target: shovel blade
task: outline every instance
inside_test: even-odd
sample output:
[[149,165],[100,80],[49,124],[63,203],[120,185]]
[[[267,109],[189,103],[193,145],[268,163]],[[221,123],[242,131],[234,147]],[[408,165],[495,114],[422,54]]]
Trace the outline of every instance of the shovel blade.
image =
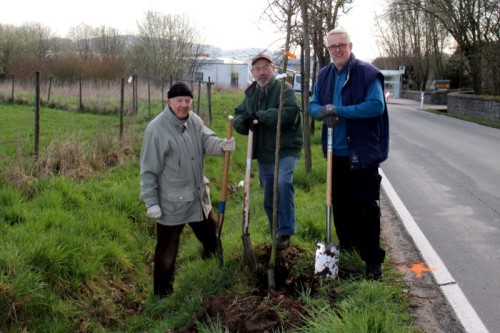
[[339,251],[335,245],[331,244],[318,243],[316,244],[315,267],[315,275],[322,277],[330,278],[334,279],[338,276],[339,268]]
[[251,239],[249,233],[246,233],[242,235],[243,246],[244,248],[244,260],[247,265],[253,272],[257,272],[257,264],[255,254],[253,250]]
[[219,262],[220,266],[223,266],[224,263],[223,252],[222,242],[220,238],[217,237],[216,239],[217,249],[217,255]]

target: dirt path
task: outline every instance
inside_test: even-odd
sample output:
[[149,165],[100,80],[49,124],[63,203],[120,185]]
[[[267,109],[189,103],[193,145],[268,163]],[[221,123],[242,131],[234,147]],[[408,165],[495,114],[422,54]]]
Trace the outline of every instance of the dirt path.
[[465,333],[464,328],[457,318],[452,308],[447,302],[438,285],[435,281],[431,273],[423,273],[421,278],[417,278],[416,274],[408,269],[414,264],[422,263],[423,260],[411,237],[406,231],[395,210],[391,204],[387,196],[383,192],[381,200],[382,220],[382,237],[385,243],[386,250],[393,260],[396,269],[402,272],[411,298],[413,303],[412,311],[416,321],[416,325],[424,332],[429,333]]

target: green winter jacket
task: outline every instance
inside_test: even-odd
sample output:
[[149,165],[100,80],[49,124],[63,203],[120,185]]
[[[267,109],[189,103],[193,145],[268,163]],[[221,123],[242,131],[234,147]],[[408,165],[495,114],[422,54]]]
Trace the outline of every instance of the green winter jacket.
[[[252,158],[256,159],[261,163],[270,163],[275,161],[276,137],[278,118],[278,112],[280,103],[281,81],[277,80],[273,77],[265,87],[266,95],[262,101],[259,111],[257,105],[258,94],[257,87],[257,83],[253,82],[245,91],[245,98],[235,109],[234,128],[237,132],[244,135],[248,135],[249,129],[242,123],[243,115],[247,112],[256,112],[259,118],[259,122],[254,131],[254,141],[253,154]],[[284,100],[281,124],[280,147],[280,158],[287,156],[300,156],[303,143],[302,118],[300,110],[295,93],[291,85],[286,82],[284,90]]]

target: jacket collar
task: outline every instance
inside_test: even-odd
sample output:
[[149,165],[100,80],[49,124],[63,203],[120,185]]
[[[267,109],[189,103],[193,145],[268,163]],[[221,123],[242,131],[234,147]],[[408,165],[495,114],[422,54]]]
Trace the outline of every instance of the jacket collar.
[[181,132],[185,132],[184,131],[187,127],[187,121],[189,120],[189,116],[187,119],[182,120],[176,117],[174,113],[170,110],[168,106],[167,106],[165,110],[165,113],[167,117],[169,122],[176,128]]

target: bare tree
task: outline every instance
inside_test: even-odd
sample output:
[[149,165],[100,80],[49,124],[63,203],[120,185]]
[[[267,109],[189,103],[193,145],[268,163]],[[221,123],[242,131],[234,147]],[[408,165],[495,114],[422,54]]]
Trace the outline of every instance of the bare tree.
[[[456,51],[462,54],[466,60],[466,68],[472,79],[472,86],[475,93],[480,94],[484,87],[490,87],[493,91],[497,91],[500,84],[493,81],[500,76],[500,69],[498,65],[499,24],[500,6],[498,0],[435,0],[431,1],[419,0],[396,0],[388,2],[389,13],[385,17],[387,25],[380,29],[386,56],[412,63],[417,74],[418,88],[425,89],[427,83],[430,79],[443,77],[445,69],[444,62],[446,58],[443,51],[448,43],[448,36],[451,36],[456,44]],[[498,74],[485,78],[483,73],[486,67]]]
[[378,62],[377,66],[383,68],[396,69],[401,65],[412,68],[414,72],[408,83],[408,87],[420,90],[426,90],[435,78],[443,78],[444,68],[443,62],[444,58],[443,53],[446,43],[448,34],[440,22],[430,15],[403,0],[392,0],[387,2],[387,11],[376,19],[379,32],[380,45],[385,56],[385,62],[382,67]]
[[10,25],[0,25],[0,72],[12,74],[22,78],[28,75],[32,76],[35,71],[42,70],[47,60],[52,57],[56,50],[56,43],[50,28],[43,26],[38,23],[26,23],[18,27]]
[[398,65],[408,65],[413,62],[413,52],[411,46],[411,36],[409,23],[406,22],[406,16],[410,15],[406,10],[393,1],[389,0],[385,7],[390,9],[382,15],[376,17],[376,25],[379,32],[378,38],[381,52],[384,56],[385,61],[390,63],[378,64],[379,67],[383,69],[391,69]]
[[[297,14],[299,13],[298,1],[294,0],[291,1],[287,0],[268,0],[268,5],[264,11],[262,17],[274,25],[277,31],[281,31],[285,37],[278,40],[282,42],[282,45],[278,46],[279,54],[282,55],[284,50],[290,51],[290,49],[294,49],[292,41],[297,44],[301,41],[296,37],[300,33],[299,29],[300,25]],[[280,66],[281,71],[285,71],[284,64],[286,58],[278,57],[276,65]],[[289,50],[286,46],[286,36],[289,36]]]
[[16,39],[15,35],[16,27],[12,25],[8,25],[0,24],[0,74],[3,75],[7,73],[7,66],[11,59],[15,56],[17,47],[16,43]]
[[441,23],[454,39],[467,60],[472,79],[473,89],[476,94],[481,94],[483,89],[482,49],[488,39],[498,35],[498,16],[499,9],[498,0],[439,0],[429,1],[409,0],[411,4],[420,9],[433,16]]
[[304,137],[304,151],[305,171],[310,172],[312,168],[311,151],[311,137],[310,116],[308,111],[310,84],[311,62],[310,51],[310,36],[309,10],[307,5],[308,1],[306,0],[300,0],[300,5],[303,24],[302,33],[303,31],[303,40],[301,54],[302,82],[301,80],[302,94],[303,123]]
[[331,60],[329,54],[326,49],[324,43],[326,32],[334,28],[340,15],[345,15],[350,11],[353,0],[293,0],[292,2],[280,0],[269,1],[267,6],[263,14],[276,26],[278,31],[282,31],[290,35],[290,40],[300,47],[302,82],[302,105],[304,112],[304,143],[306,171],[311,171],[310,138],[313,133],[314,121],[310,118],[308,113],[309,91],[309,82],[314,82],[316,78],[316,74],[319,69],[329,64]]
[[75,27],[70,28],[68,35],[68,38],[71,39],[76,50],[83,59],[89,56],[93,53],[92,46],[92,40],[95,35],[93,27],[87,24],[82,23]]
[[485,12],[491,13],[481,23],[481,29],[483,32],[485,42],[482,48],[481,47],[484,67],[492,74],[485,76],[484,85],[486,88],[486,93],[500,95],[500,1],[493,1],[485,4]]
[[93,30],[92,43],[93,49],[98,53],[102,55],[112,56],[121,55],[125,54],[125,42],[124,38],[120,34],[118,30],[112,27],[107,27],[103,25]]
[[32,50],[32,54],[40,61],[47,59],[50,55],[52,47],[51,38],[52,40],[53,35],[50,27],[44,26],[39,23],[25,23],[20,28],[20,32],[24,35],[26,42]]
[[317,70],[327,65],[331,62],[330,56],[325,46],[325,39],[326,33],[336,27],[339,17],[343,15],[347,15],[352,8],[353,0],[318,0],[310,2],[309,6],[311,12],[310,16],[311,20],[312,44],[314,55],[314,60],[317,65]]
[[181,78],[187,76],[191,76],[196,72],[200,65],[199,60],[200,55],[205,52],[200,37],[194,27],[190,25],[187,18],[183,16],[170,14],[165,15],[157,12],[149,11],[143,21],[138,23],[138,27],[139,33],[138,40],[131,53],[132,62],[136,71],[148,75],[171,75],[177,78]]
[[[276,251],[277,219],[278,195],[278,180],[280,152],[280,137],[282,118],[282,112],[284,100],[284,88],[286,83],[285,78],[282,78],[281,85],[280,101],[278,117],[276,141],[275,160],[274,176],[273,217],[273,228],[272,235],[273,239],[271,257],[268,264],[268,284],[270,289],[275,289],[275,278],[274,271],[275,267]],[[292,21],[296,13],[296,3],[292,0],[284,0],[280,1],[275,1],[272,6],[283,13],[286,34],[283,52],[283,73],[287,73],[288,56],[290,55],[290,46]]]
[[39,23],[25,23],[18,27],[10,25],[0,25],[0,46],[4,55],[8,54],[17,57],[27,57],[34,58],[38,60],[44,60],[49,56],[53,47],[52,39],[53,35],[49,27],[43,26]]

